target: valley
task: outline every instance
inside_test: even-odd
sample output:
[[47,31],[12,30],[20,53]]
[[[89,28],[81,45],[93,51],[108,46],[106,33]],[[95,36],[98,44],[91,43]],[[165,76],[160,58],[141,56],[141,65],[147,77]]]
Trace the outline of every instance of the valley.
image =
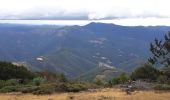
[[169,27],[163,26],[148,27],[140,26],[134,26],[134,27],[100,23],[91,23],[84,26],[68,26],[42,25],[38,26],[34,25],[30,25],[0,24],[0,35],[1,33],[0,42],[0,61],[8,61],[19,64],[23,65],[32,70],[38,70],[36,71],[44,70],[48,70],[54,72],[59,72],[64,74],[69,77],[76,77],[83,76],[83,74],[91,72],[99,68],[99,62],[104,63],[110,66],[113,66],[119,70],[120,69],[123,71],[130,72],[140,64],[144,63],[149,55],[149,46],[150,42],[154,40],[155,37],[161,37],[168,31]]

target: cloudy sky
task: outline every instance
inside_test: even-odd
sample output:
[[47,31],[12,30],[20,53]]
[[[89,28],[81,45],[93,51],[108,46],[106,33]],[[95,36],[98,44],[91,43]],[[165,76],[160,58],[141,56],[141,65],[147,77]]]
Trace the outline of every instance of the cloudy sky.
[[[143,20],[153,19],[153,21],[156,19],[155,23],[159,24],[160,23],[162,25],[166,22],[170,22],[170,8],[169,3],[170,5],[170,0],[0,0],[0,18],[1,20],[8,19],[45,19],[66,20],[120,20],[124,21],[136,19]],[[165,21],[161,23],[160,22],[160,21],[161,20]]]

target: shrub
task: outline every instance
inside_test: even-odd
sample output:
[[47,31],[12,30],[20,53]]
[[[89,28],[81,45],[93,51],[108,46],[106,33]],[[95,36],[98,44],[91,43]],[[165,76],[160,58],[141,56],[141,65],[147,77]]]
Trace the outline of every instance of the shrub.
[[19,84],[17,80],[15,79],[10,79],[6,81],[6,85],[9,86],[15,86]]
[[31,93],[38,90],[39,89],[38,86],[25,86],[23,87],[19,90],[23,93]]
[[108,83],[109,86],[117,85],[118,84],[122,84],[126,82],[130,79],[125,73],[122,73],[121,75],[117,77],[113,77]]
[[111,86],[119,84],[119,78],[113,78],[110,80],[109,81],[108,83],[110,87]]
[[88,89],[82,84],[68,84],[67,87],[67,91],[70,92],[77,92],[82,91]]
[[45,79],[41,77],[37,77],[33,79],[33,84],[37,86],[38,86],[45,82]]
[[60,74],[59,77],[59,81],[62,82],[68,82],[68,80],[64,74]]
[[6,80],[0,80],[0,88],[2,88],[6,86],[15,86],[19,84],[17,80],[15,79],[12,79],[8,80],[4,81]]
[[118,78],[119,83],[123,83],[127,82],[130,78],[124,73],[122,73]]
[[6,81],[2,80],[0,80],[0,88],[4,87],[5,85],[6,87]]
[[61,83],[63,84],[59,84],[56,88],[56,91],[60,91],[69,92],[77,92],[85,90],[87,90],[87,86],[85,84],[77,83]]
[[132,80],[141,79],[154,80],[158,79],[156,78],[159,77],[160,73],[160,71],[153,67],[153,66],[149,64],[145,64],[143,65],[138,68],[133,72],[132,72],[131,76]]
[[164,84],[168,83],[168,77],[165,75],[160,75],[157,80],[159,83],[163,83]]
[[170,90],[170,85],[166,84],[160,84],[158,85],[157,85],[153,88],[156,90]]
[[0,92],[6,93],[7,92],[16,92],[20,91],[20,86],[6,86],[2,88],[1,87]]
[[95,84],[99,86],[104,86],[104,82],[103,81],[98,79],[98,80],[95,81]]
[[55,91],[58,92],[65,92],[67,89],[67,83],[58,83],[54,85],[55,87]]
[[51,94],[55,92],[55,86],[51,84],[44,84],[40,86],[39,86],[37,90],[33,91],[32,93],[36,95],[47,94]]

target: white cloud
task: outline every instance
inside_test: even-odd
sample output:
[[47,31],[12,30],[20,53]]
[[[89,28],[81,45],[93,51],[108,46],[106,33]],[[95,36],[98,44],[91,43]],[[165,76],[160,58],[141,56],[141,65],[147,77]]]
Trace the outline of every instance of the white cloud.
[[101,19],[126,18],[147,18],[151,17],[162,18],[169,18],[170,16],[169,10],[170,8],[169,4],[170,4],[169,0],[0,0],[0,19],[21,19],[25,18],[28,19],[40,19],[42,18],[51,19],[49,18],[56,19]]

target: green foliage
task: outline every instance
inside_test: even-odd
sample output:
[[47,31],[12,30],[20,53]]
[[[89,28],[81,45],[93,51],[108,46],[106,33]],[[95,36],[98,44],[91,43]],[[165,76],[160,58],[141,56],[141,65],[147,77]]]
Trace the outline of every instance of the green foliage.
[[162,68],[161,72],[162,74],[162,75],[158,77],[158,82],[161,83],[168,83],[169,85],[170,81],[170,55],[169,57],[170,53],[170,30],[169,33],[165,35],[163,40],[161,40],[155,39],[154,43],[151,43],[150,46],[150,50],[153,55],[153,56],[148,59],[149,62],[154,65],[161,66]]
[[62,82],[68,82],[68,80],[64,74],[60,74],[59,77],[59,81]]
[[95,81],[95,84],[99,86],[103,86],[104,84],[104,82],[103,81],[98,79],[98,80]]
[[31,86],[24,86],[19,90],[23,93],[31,93],[38,90],[39,89],[38,86],[33,86],[29,85]]
[[170,90],[170,85],[166,84],[160,84],[158,85],[157,85],[153,88],[156,90]]
[[55,92],[55,86],[51,84],[43,84],[41,85],[37,88],[38,89],[32,92],[32,93],[37,95],[44,94],[51,94]]
[[19,85],[18,81],[15,79],[12,79],[8,80],[4,81],[6,80],[0,80],[0,88],[2,88],[6,86],[14,86]]
[[61,83],[57,84],[55,83],[51,84],[53,83],[50,83],[46,84],[42,84],[39,86],[26,86],[19,90],[23,92],[21,93],[32,93],[37,95],[42,94],[51,94],[55,92],[77,92],[85,90],[87,90],[87,86],[85,84],[77,83]]
[[30,79],[34,77],[34,74],[25,68],[26,67],[21,66],[17,66],[12,64],[8,62],[1,62],[0,60],[0,78],[1,80],[16,79]]
[[6,81],[6,85],[11,86],[9,85],[15,86],[19,84],[17,80],[15,79],[10,79]]
[[87,88],[84,84],[76,83],[70,83],[66,84],[64,88],[65,88],[65,91],[70,92],[77,92],[85,90],[87,90]]
[[33,84],[37,86],[38,86],[45,82],[45,79],[41,77],[37,77],[33,79]]
[[161,69],[162,74],[166,75],[167,76],[169,81],[170,81],[170,67],[165,67]]
[[20,86],[16,85],[18,86],[6,86],[0,89],[0,92],[6,93],[7,92],[18,92],[20,90]]
[[166,84],[167,83],[168,85],[168,77],[165,75],[160,75],[157,79],[158,82],[164,84]]
[[[76,92],[84,90],[86,90],[88,86],[86,84],[74,81],[70,82],[72,81],[68,80],[64,74],[57,74],[51,73],[47,71],[41,72],[32,72],[28,71],[25,67],[21,66],[16,66],[10,63],[4,62],[0,62],[0,78],[3,80],[0,80],[0,92],[17,92],[28,93],[32,93],[37,95],[42,94],[51,94],[55,92]],[[25,83],[23,84],[24,83],[19,81],[24,80]]]
[[39,77],[44,77],[45,80],[49,82],[55,82],[53,83],[58,82],[68,82],[68,80],[66,76],[62,73],[61,74],[57,73],[55,73],[47,71],[43,71],[39,72],[35,72],[36,76]]
[[39,77],[44,77],[47,81],[51,82],[55,82],[58,81],[59,76],[60,74],[50,72],[46,70],[46,71],[35,72],[36,76]]
[[128,81],[129,79],[129,77],[124,73],[123,73],[118,77],[119,83],[124,83]]
[[149,64],[145,64],[143,65],[142,65],[139,67],[133,72],[132,71],[131,78],[133,80],[140,79],[155,80],[159,77],[160,73],[159,70],[158,70],[151,65]]
[[117,78],[111,78],[113,79],[109,80],[108,84],[111,88],[111,86],[119,84],[119,79]]
[[155,39],[154,43],[151,43],[150,46],[150,50],[153,55],[153,56],[148,59],[148,61],[152,64],[161,66],[166,67],[168,68],[166,70],[162,70],[168,75],[169,78],[170,76],[170,55],[169,57],[170,53],[170,31],[168,34],[164,36],[164,40],[161,40]]
[[120,74],[118,77],[114,77],[110,80],[109,80],[108,84],[109,86],[113,86],[119,84],[124,84],[125,83],[129,80],[131,79],[124,73]]
[[1,88],[5,86],[6,86],[6,81],[4,80],[0,80],[0,88]]

